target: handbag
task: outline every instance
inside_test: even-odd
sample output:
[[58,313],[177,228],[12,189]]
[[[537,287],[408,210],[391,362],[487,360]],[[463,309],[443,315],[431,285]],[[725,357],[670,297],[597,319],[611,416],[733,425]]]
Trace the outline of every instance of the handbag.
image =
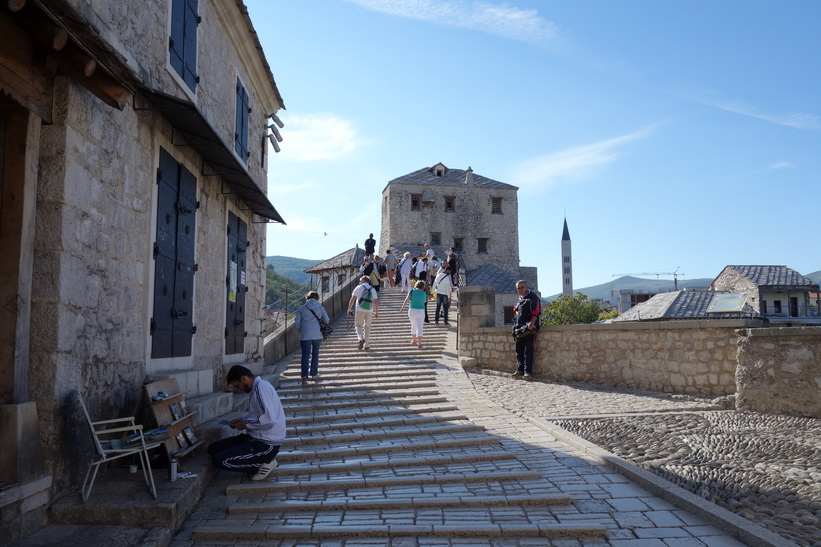
[[309,310],[314,316],[318,322],[320,327],[320,331],[323,337],[323,339],[327,339],[333,331],[332,327],[327,323],[322,320],[313,310],[309,309]]

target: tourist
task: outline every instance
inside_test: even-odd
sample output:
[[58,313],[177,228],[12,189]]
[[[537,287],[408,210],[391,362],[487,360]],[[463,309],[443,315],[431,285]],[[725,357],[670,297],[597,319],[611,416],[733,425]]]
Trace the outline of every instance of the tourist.
[[519,295],[518,301],[513,310],[515,319],[514,331],[517,363],[517,370],[511,375],[517,377],[521,376],[527,379],[531,379],[533,374],[533,364],[535,355],[536,333],[539,328],[540,310],[540,298],[533,292],[529,290],[524,280],[518,280],[516,284],[516,289]]
[[[360,278],[360,283],[353,291],[347,307],[347,311],[348,315],[354,315],[355,319],[355,324],[358,340],[358,349],[369,348],[370,335],[372,319],[378,317],[378,293],[370,283],[370,279],[367,275]],[[356,305],[355,314],[353,309]]]
[[400,309],[400,314],[409,302],[408,317],[411,324],[411,344],[416,345],[419,349],[423,348],[423,325],[425,313],[425,304],[427,300],[427,294],[425,290],[425,281],[417,281],[413,289],[409,291]]
[[297,309],[295,316],[295,324],[300,334],[301,356],[301,377],[303,384],[307,382],[309,375],[314,382],[319,380],[318,368],[319,350],[323,338],[319,323],[320,319],[326,323],[330,322],[326,309],[318,302],[319,294],[315,291],[310,291],[305,296],[306,302]]

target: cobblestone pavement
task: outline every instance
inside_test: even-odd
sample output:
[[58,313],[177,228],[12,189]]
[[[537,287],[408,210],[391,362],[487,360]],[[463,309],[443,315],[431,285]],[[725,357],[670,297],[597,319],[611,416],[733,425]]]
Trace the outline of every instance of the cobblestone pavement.
[[607,389],[585,384],[555,384],[541,381],[527,382],[498,374],[469,373],[470,380],[478,391],[501,406],[520,415],[549,421],[610,452],[803,546],[821,546],[821,420],[747,413],[724,410],[727,399],[701,400],[667,394]]

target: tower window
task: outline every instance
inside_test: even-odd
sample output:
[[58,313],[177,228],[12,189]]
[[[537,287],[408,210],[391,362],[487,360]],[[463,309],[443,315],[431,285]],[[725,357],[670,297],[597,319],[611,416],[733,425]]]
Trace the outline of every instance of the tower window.
[[502,214],[502,198],[496,197],[491,198],[491,214]]
[[489,238],[477,238],[477,253],[488,253],[488,246]]
[[463,250],[464,238],[454,238],[453,243],[453,248],[458,252],[462,252]]
[[431,232],[430,237],[430,241],[431,245],[441,246],[441,232]]
[[444,210],[447,212],[455,212],[455,196],[445,196],[445,206]]
[[411,210],[421,210],[421,201],[422,197],[421,194],[411,194]]

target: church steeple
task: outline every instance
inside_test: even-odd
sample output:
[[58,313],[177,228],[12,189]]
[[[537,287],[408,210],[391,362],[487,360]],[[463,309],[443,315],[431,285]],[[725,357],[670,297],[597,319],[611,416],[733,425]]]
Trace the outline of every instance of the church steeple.
[[566,217],[564,221],[563,231],[561,244],[562,258],[562,294],[572,296],[573,292],[572,267],[572,259],[571,242]]

